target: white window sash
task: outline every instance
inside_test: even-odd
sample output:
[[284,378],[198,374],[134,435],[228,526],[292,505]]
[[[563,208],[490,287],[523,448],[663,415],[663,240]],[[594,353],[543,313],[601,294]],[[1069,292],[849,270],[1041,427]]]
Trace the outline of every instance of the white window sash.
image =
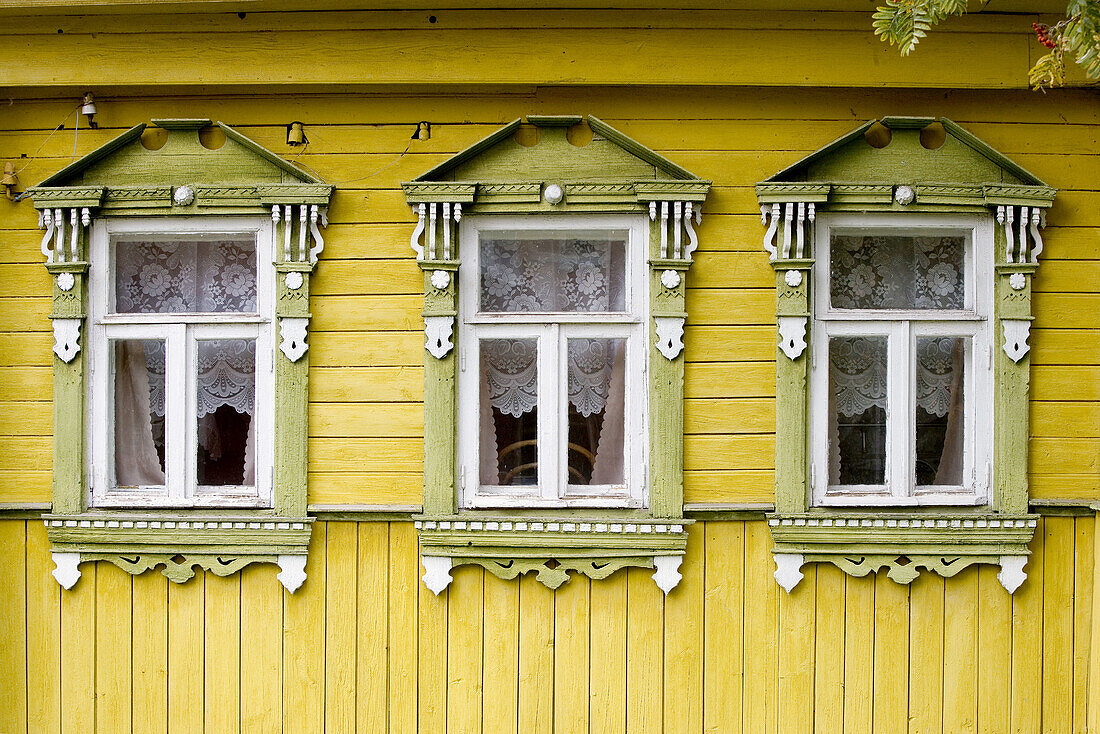
[[[587,215],[567,218],[540,216],[467,216],[460,224],[459,238],[463,264],[459,274],[460,309],[458,398],[460,505],[472,508],[547,507],[640,507],[645,505],[644,459],[647,439],[647,390],[644,371],[645,321],[648,308],[646,257],[648,250],[648,229],[640,216]],[[611,229],[628,231],[625,295],[626,312],[479,313],[480,233],[499,230],[564,231],[573,230]],[[537,487],[480,484],[480,340],[497,338],[538,338],[538,444],[539,482]],[[624,410],[624,481],[623,485],[589,486],[567,485],[568,403],[567,339],[577,337],[625,339],[626,351]]]
[[[272,504],[274,399],[273,373],[274,269],[270,255],[272,244],[271,222],[266,217],[229,217],[213,219],[167,218],[152,220],[101,219],[92,226],[89,278],[89,409],[86,428],[89,451],[89,504],[96,507],[266,507]],[[114,280],[112,238],[121,235],[141,235],[156,238],[185,238],[205,240],[244,235],[256,236],[257,264],[257,313],[111,314]],[[254,455],[255,487],[198,487],[197,475],[196,339],[224,339],[244,338],[256,340],[256,391],[252,421],[256,427]],[[111,342],[120,339],[160,339],[166,341],[165,398],[165,488],[119,489],[115,480],[114,395]]]
[[[815,323],[811,337],[810,424],[812,501],[819,506],[977,505],[987,503],[989,494],[987,467],[991,461],[993,410],[990,340],[992,313],[992,225],[983,217],[908,214],[881,215],[828,214],[818,218],[813,288],[815,292]],[[966,310],[873,310],[833,309],[830,305],[830,234],[833,229],[862,234],[966,235],[968,248],[964,261]],[[829,338],[837,336],[886,336],[888,340],[888,365],[885,485],[829,485]],[[964,461],[963,486],[915,485],[916,338],[926,336],[962,337],[971,340],[963,378]]]

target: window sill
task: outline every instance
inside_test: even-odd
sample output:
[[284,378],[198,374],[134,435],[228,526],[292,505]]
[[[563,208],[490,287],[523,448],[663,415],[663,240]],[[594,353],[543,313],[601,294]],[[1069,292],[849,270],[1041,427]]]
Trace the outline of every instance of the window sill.
[[163,574],[171,580],[182,583],[195,575],[195,566],[225,577],[249,564],[260,562],[276,563],[283,569],[278,578],[288,590],[294,591],[304,579],[304,564],[310,538],[312,519],[275,517],[269,514],[229,514],[203,515],[175,510],[162,511],[90,512],[76,515],[43,514],[43,518],[57,569],[52,573],[63,587],[70,588],[80,578],[78,563],[86,561],[106,560],[132,574],[139,574],[160,565],[164,565]]
[[625,513],[620,518],[613,515],[594,517],[585,515],[508,517],[480,515],[475,518],[464,515],[414,518],[426,571],[423,581],[437,594],[449,584],[451,567],[475,563],[502,579],[513,579],[527,572],[536,572],[538,581],[554,590],[568,580],[568,569],[600,580],[625,567],[657,568],[653,578],[666,593],[680,581],[678,569],[687,545],[686,526],[693,521],[679,518],[637,518]]
[[888,576],[897,583],[908,584],[919,575],[919,567],[948,578],[974,563],[997,563],[1003,568],[998,578],[1011,594],[1023,581],[1029,543],[1037,527],[1037,515],[1001,515],[944,509],[939,511],[899,512],[843,512],[839,511],[768,515],[768,522],[774,544],[777,580],[789,593],[802,578],[801,565],[808,562],[831,562],[851,576],[863,576],[886,567]]

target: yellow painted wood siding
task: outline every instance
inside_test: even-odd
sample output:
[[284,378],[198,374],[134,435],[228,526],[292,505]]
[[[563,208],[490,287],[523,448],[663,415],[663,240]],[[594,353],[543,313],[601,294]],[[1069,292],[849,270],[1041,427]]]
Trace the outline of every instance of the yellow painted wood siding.
[[[714,183],[700,231],[701,248],[689,277],[685,383],[685,494],[687,502],[773,502],[775,344],[773,276],[765,255],[752,185],[868,118],[890,114],[946,115],[1061,190],[1044,231],[1043,261],[1034,283],[1036,321],[1032,332],[1031,481],[1033,498],[1100,499],[1100,196],[1097,160],[1100,108],[1091,92],[954,91],[742,90],[540,88],[467,95],[399,95],[130,96],[101,98],[98,130],[80,129],[75,146],[81,155],[142,120],[202,115],[228,122],[274,151],[314,170],[337,186],[324,253],[312,286],[309,500],[313,503],[419,504],[422,494],[422,280],[407,242],[415,221],[398,186],[508,121],[529,113],[591,112]],[[51,390],[50,281],[41,263],[35,213],[29,203],[0,200],[0,503],[50,501]],[[68,163],[74,151],[74,101],[66,99],[17,99],[3,110],[0,160],[17,160],[21,184],[33,184]],[[285,124],[294,119],[306,119],[307,148],[285,145]],[[433,122],[431,140],[409,142],[416,120]]]
[[314,530],[306,583],[292,596],[277,585],[274,566],[254,566],[227,580],[207,573],[178,586],[154,572],[133,578],[108,564],[82,564],[83,576],[71,591],[62,592],[48,575],[45,530],[39,521],[0,520],[0,609],[6,624],[0,639],[0,731],[7,732],[404,732],[819,732],[1084,732],[1089,717],[1100,718],[1097,672],[1100,656],[1092,642],[1096,519],[1047,516],[1040,523],[1022,588],[1012,598],[998,585],[993,568],[971,568],[948,580],[925,574],[907,588],[884,577],[848,578],[831,566],[808,567],[806,579],[788,596],[774,583],[767,531],[762,522],[710,522],[693,525],[684,581],[665,599],[641,568],[619,572],[601,583],[575,577],[554,593],[528,578],[505,582],[475,567],[460,567],[450,588],[435,598],[420,584],[415,534],[408,523],[318,523]]

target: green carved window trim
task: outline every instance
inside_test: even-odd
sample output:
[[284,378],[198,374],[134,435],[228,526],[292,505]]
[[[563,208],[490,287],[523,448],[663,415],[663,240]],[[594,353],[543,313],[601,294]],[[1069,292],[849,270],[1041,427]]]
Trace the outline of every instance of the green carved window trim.
[[[886,118],[865,124],[756,186],[765,233],[763,242],[776,275],[777,352],[776,509],[768,520],[774,544],[777,581],[789,592],[801,580],[803,563],[830,562],[852,575],[861,576],[883,569],[898,583],[910,583],[922,569],[948,577],[975,563],[1000,564],[999,580],[1011,594],[1026,578],[1027,547],[1034,533],[1037,516],[1028,513],[1027,463],[1029,356],[1028,334],[1031,318],[1031,278],[1038,266],[1046,211],[1051,205],[1056,191],[948,119]],[[994,268],[976,286],[993,290],[992,365],[994,420],[992,479],[988,504],[980,507],[821,507],[812,505],[809,434],[809,342],[815,325],[811,287],[815,265],[814,220],[825,212],[977,214],[993,224]],[[928,145],[926,140],[939,134],[941,145]]]
[[[161,565],[166,577],[180,583],[194,576],[196,567],[226,576],[253,562],[279,564],[278,578],[291,593],[302,584],[312,521],[306,514],[306,484],[309,280],[324,245],[322,234],[333,187],[295,167],[225,125],[203,119],[153,120],[168,135],[162,147],[148,150],[141,141],[146,125],[138,125],[29,190],[43,230],[42,251],[53,279],[54,389],[53,507],[43,516],[57,569],[52,574],[65,589],[78,581],[80,562],[106,560],[135,575]],[[82,342],[87,333],[89,269],[109,267],[107,263],[88,262],[92,223],[117,218],[157,221],[169,216],[214,221],[228,217],[266,217],[272,221],[274,309],[267,315],[274,327],[274,416],[272,498],[269,508],[89,508],[88,451],[86,444],[87,353]],[[226,138],[218,148],[206,147],[198,133],[206,128]]]
[[[694,228],[710,185],[591,116],[528,116],[525,130],[540,139],[534,146],[523,145],[515,139],[522,126],[519,119],[403,186],[407,200],[419,219],[410,240],[424,277],[425,354],[424,512],[415,522],[420,538],[425,584],[436,594],[450,584],[452,567],[473,563],[506,580],[533,571],[541,582],[554,589],[567,580],[569,569],[598,580],[626,566],[656,568],[654,579],[666,593],[680,580],[678,569],[688,542],[683,514],[683,331],[686,278],[698,240]],[[459,508],[456,406],[460,259],[457,222],[465,216],[552,215],[567,223],[569,215],[632,214],[649,224],[648,253],[649,316],[646,324],[649,426],[648,507],[632,509],[533,508],[480,510]],[[591,143],[576,146],[569,139],[576,131],[593,133]]]

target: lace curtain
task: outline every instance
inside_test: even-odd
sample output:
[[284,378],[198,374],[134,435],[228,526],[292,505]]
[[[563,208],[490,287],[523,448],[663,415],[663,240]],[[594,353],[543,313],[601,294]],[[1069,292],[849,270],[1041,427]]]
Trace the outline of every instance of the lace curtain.
[[[592,464],[591,485],[622,483],[624,424],[625,340],[601,338],[574,338],[568,340],[567,359],[567,398],[578,414],[586,418],[602,415],[597,448]],[[538,399],[537,348],[535,339],[490,339],[481,341],[482,365],[482,476],[487,477],[497,474],[496,459],[502,447],[499,437],[489,427],[493,425],[490,408],[516,418],[526,415],[536,408]]]
[[625,242],[620,239],[522,239],[510,236],[497,239],[483,239],[481,245],[481,310],[489,312],[604,312],[625,310],[623,286]]
[[[116,422],[139,426],[136,430],[116,431],[116,473],[120,486],[160,485],[164,483],[163,467],[157,457],[155,443],[152,437],[152,423],[155,418],[163,419],[166,411],[166,363],[164,342],[159,340],[128,340],[120,343],[119,355],[116,359]],[[224,339],[220,340],[197,340],[196,415],[199,445],[213,458],[221,458],[225,440],[239,442],[241,437],[227,436],[220,431],[215,414],[223,405],[251,418],[255,413],[255,341],[248,339]],[[254,485],[254,421],[249,419],[244,453],[243,484]]]
[[830,279],[832,307],[851,309],[962,309],[965,304],[963,283],[965,239],[961,237],[837,236],[832,237],[830,251]]
[[[863,413],[872,407],[887,408],[887,339],[883,337],[835,337],[830,340],[829,357],[833,398],[837,411],[849,418]],[[918,338],[916,353],[916,404],[932,416],[945,416],[954,406],[953,387],[962,371],[962,356],[959,352],[956,337]]]
[[120,241],[115,244],[115,310],[120,313],[239,312],[256,312],[256,250],[254,241],[244,240],[221,241]]

